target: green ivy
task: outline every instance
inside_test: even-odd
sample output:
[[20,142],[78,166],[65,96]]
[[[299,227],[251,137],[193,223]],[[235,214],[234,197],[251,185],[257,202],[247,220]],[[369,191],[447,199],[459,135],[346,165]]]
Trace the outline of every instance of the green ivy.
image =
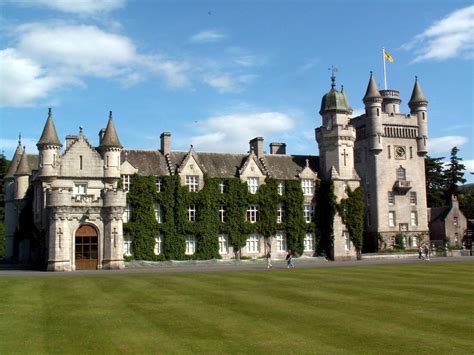
[[362,249],[364,232],[364,206],[363,193],[362,189],[359,187],[352,191],[349,187],[347,190],[347,198],[341,200],[338,206],[338,210],[344,224],[345,224],[351,240],[356,250],[358,259],[360,258]]
[[287,243],[287,247],[294,253],[302,254],[304,247],[304,236],[307,227],[303,212],[304,197],[303,194],[300,181],[296,180],[288,180],[285,184],[285,194],[284,196],[286,212],[286,219],[285,223]]

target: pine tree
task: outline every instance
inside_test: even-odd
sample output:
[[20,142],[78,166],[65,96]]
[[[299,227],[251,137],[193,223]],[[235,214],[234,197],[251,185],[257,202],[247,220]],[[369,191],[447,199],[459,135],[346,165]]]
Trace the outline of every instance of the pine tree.
[[4,194],[4,177],[7,171],[9,163],[4,154],[2,152],[0,155],[0,259],[4,257],[5,229],[4,222],[5,214],[4,209],[5,205]]
[[444,157],[433,158],[426,155],[425,162],[426,190],[427,194],[427,201],[428,207],[436,207],[443,206],[445,202],[444,198],[446,182],[445,174],[443,164]]
[[458,188],[460,184],[463,184],[467,181],[464,177],[464,173],[465,167],[462,163],[462,158],[458,157],[457,154],[459,150],[456,146],[451,149],[450,162],[447,166],[444,173],[445,177],[446,187],[445,200],[449,203],[452,195],[458,195]]

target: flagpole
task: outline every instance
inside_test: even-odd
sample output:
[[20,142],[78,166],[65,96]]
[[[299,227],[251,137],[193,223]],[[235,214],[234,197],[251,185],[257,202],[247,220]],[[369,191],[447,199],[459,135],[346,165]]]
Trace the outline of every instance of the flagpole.
[[382,48],[383,61],[384,75],[384,90],[387,90],[387,86],[386,69],[386,65],[385,50],[383,46]]

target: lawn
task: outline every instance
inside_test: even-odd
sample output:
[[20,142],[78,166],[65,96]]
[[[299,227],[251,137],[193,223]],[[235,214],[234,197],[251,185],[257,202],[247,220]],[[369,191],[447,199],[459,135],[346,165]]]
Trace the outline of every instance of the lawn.
[[104,272],[85,276],[66,274],[35,277],[0,277],[0,353],[169,353],[324,353],[415,353],[472,354],[474,347],[473,306],[474,282],[472,262],[439,264],[385,265],[376,266],[282,270],[266,270],[247,272],[157,274],[108,274]]

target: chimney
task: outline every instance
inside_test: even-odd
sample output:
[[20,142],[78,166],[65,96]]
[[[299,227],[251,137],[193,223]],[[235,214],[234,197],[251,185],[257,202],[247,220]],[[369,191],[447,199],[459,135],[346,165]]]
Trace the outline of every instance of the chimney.
[[103,127],[99,132],[99,147],[101,144],[105,133],[105,129]]
[[161,142],[161,151],[163,155],[166,155],[170,153],[171,134],[172,133],[167,132],[163,132],[160,136]]
[[278,143],[272,142],[274,143],[270,143],[270,153],[273,154],[285,155],[286,153],[286,144],[284,143]]
[[66,138],[66,149],[68,149],[76,140],[77,142],[78,136],[76,135],[67,135]]
[[264,139],[263,137],[257,137],[249,141],[250,146],[250,150],[254,152],[257,156],[258,157],[262,157],[264,152],[263,153]]

